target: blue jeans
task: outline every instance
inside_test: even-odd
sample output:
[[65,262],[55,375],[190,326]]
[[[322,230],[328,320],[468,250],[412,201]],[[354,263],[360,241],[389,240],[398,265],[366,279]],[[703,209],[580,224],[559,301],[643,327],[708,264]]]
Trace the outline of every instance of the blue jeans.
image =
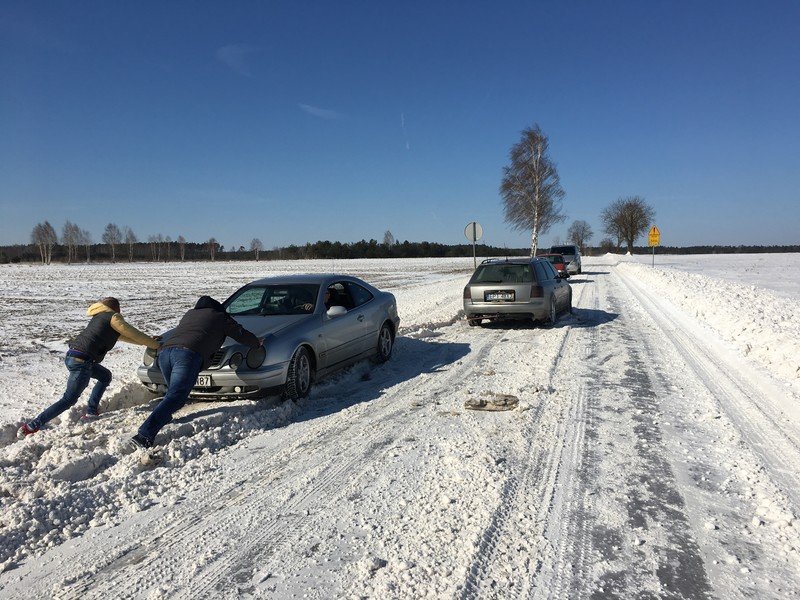
[[160,429],[172,420],[172,415],[186,404],[190,391],[194,387],[197,377],[202,367],[202,356],[196,352],[180,347],[166,347],[158,354],[158,365],[165,379],[167,386],[166,394],[138,430],[138,434],[152,442]]
[[78,400],[89,383],[90,379],[96,379],[97,381],[93,388],[88,401],[87,412],[97,414],[101,397],[113,378],[111,371],[91,360],[85,360],[71,356],[67,356],[64,361],[69,373],[67,388],[62,398],[43,411],[32,423],[40,427],[73,406]]

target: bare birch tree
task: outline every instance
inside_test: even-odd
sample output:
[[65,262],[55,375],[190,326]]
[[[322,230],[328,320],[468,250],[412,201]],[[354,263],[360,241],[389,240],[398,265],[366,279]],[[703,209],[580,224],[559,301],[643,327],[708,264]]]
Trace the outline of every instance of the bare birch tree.
[[628,253],[632,253],[636,239],[645,233],[655,217],[655,211],[642,197],[636,196],[620,197],[601,212],[601,220],[603,224],[605,233],[616,237],[620,244],[623,240],[626,244]]
[[259,261],[259,255],[261,251],[262,251],[264,247],[262,242],[259,238],[255,238],[251,240],[250,246],[250,250],[254,252],[256,261]]
[[584,252],[585,244],[592,238],[594,234],[589,223],[583,220],[575,220],[570,226],[567,233],[567,238],[572,244],[577,245],[582,252]]
[[134,232],[130,227],[126,226],[124,229],[124,240],[128,247],[128,252],[129,262],[132,262],[133,258],[133,246],[138,240]]
[[62,229],[62,244],[67,247],[67,252],[68,264],[72,263],[73,258],[77,258],[77,251],[76,249],[79,244],[80,233],[81,231],[79,227],[70,221],[66,221]]
[[167,235],[165,238],[165,242],[166,252],[165,261],[168,262],[171,260],[171,249],[172,241],[171,236]]
[[52,258],[52,250],[58,240],[55,230],[49,222],[45,221],[34,226],[31,235],[31,240],[39,249],[42,264],[51,264]]
[[180,258],[181,262],[185,261],[186,240],[183,235],[179,235],[177,239],[177,243],[178,245]]
[[208,241],[208,247],[211,261],[215,261],[215,256],[219,245],[217,241],[213,236]]
[[85,251],[86,255],[86,260],[87,264],[90,263],[90,252],[92,241],[91,233],[87,230],[81,229],[79,235],[78,244],[84,246]]
[[556,167],[548,153],[549,140],[537,124],[522,131],[522,139],[510,149],[510,164],[503,169],[504,174],[499,191],[504,201],[505,221],[511,224],[514,229],[531,231],[531,256],[535,256],[537,250],[539,234],[544,233],[555,223],[563,221],[565,217],[561,212],[561,202],[565,196]]
[[112,263],[116,263],[115,254],[115,249],[116,245],[120,244],[122,240],[122,234],[118,226],[113,223],[108,223],[102,235],[102,242],[110,246]]

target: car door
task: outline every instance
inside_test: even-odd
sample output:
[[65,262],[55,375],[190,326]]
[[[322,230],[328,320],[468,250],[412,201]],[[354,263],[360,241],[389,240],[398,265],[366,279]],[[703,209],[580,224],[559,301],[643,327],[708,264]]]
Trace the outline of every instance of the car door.
[[563,308],[567,302],[568,290],[568,285],[564,279],[560,279],[557,272],[551,263],[547,262],[543,262],[542,265],[549,280],[552,279],[553,287],[557,303],[557,308]]
[[360,352],[368,351],[377,346],[378,331],[383,322],[382,316],[379,309],[378,302],[374,301],[373,294],[368,290],[362,286],[354,282],[346,282],[346,288],[353,305],[353,311],[356,312],[356,319],[362,324],[361,339],[359,344]]
[[322,315],[323,323],[321,329],[321,335],[325,349],[320,355],[320,360],[325,368],[334,368],[360,354],[363,341],[364,332],[363,315],[354,310],[348,293],[345,287],[345,282],[340,281],[327,286],[336,290],[334,305],[341,306],[347,310],[346,314],[331,317],[326,313]]

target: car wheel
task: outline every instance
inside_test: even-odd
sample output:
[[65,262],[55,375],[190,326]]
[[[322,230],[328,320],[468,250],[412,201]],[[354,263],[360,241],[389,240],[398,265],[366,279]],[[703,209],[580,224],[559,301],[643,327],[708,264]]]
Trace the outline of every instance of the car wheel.
[[483,320],[479,318],[474,318],[476,319],[467,319],[468,325],[473,327],[476,326],[481,325],[481,324]]
[[386,362],[390,359],[393,347],[393,338],[391,330],[388,324],[384,324],[381,329],[378,338],[376,358],[377,362],[382,363]]
[[550,303],[548,315],[548,325],[553,326],[556,324],[558,318],[558,314],[556,302],[555,297],[551,295],[550,299]]
[[284,394],[286,398],[295,402],[300,399],[305,397],[309,394],[311,387],[313,370],[309,353],[305,347],[300,347],[295,352],[289,362]]

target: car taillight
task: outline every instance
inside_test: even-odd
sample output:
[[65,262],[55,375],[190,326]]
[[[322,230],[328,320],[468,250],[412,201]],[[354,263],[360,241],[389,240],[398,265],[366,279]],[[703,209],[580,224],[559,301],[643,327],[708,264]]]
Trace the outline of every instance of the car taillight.
[[530,291],[530,298],[543,298],[544,294],[543,286],[538,285],[532,285]]
[[463,299],[470,299],[471,297],[470,290],[469,286],[466,286],[463,291]]

